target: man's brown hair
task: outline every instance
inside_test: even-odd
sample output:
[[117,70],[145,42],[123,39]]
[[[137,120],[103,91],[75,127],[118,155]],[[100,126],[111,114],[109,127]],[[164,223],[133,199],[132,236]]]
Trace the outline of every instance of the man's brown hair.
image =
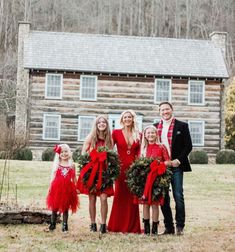
[[173,107],[171,103],[167,101],[164,101],[159,104],[159,109],[160,111],[160,107],[165,104],[169,105],[172,110],[173,110]]

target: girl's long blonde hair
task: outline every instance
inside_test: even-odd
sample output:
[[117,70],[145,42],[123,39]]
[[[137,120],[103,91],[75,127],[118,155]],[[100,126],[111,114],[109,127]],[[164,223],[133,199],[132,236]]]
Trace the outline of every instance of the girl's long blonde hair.
[[[56,171],[57,170],[60,163],[60,156],[59,158],[60,154],[59,153],[55,153],[54,159],[52,167],[51,179],[53,179]],[[68,162],[68,166],[70,166],[71,167],[73,163],[72,154],[70,147],[66,144],[60,144],[59,147],[60,145],[61,149],[67,149],[69,154]]]
[[131,114],[133,119],[133,123],[131,128],[132,134],[132,136],[135,142],[139,140],[140,140],[140,132],[138,128],[137,118],[136,114],[133,110],[129,109],[124,111],[123,111],[120,118],[120,123],[123,129],[124,127],[123,119],[124,115],[124,114],[129,113]]
[[141,150],[141,156],[145,157],[146,156],[146,152],[148,144],[148,142],[145,136],[146,131],[147,129],[151,129],[155,131],[157,136],[155,144],[156,143],[160,143],[159,140],[157,129],[154,125],[149,125],[145,127],[142,134]]
[[100,118],[103,118],[105,121],[107,126],[103,134],[104,139],[105,143],[105,147],[106,146],[110,149],[112,149],[112,138],[109,123],[106,116],[104,115],[99,115],[95,120],[92,127],[90,134],[89,133],[88,138],[90,142],[90,146],[93,150],[96,146],[96,144],[99,138],[100,134],[100,132],[97,127],[98,122]]

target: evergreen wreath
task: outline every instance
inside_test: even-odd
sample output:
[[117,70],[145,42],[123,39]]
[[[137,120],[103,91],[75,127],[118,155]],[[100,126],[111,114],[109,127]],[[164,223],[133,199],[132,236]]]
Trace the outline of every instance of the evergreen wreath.
[[[134,162],[127,171],[126,174],[127,179],[126,180],[129,190],[140,199],[143,195],[147,177],[150,171],[150,164],[155,160],[152,158],[141,157]],[[160,201],[161,197],[165,198],[166,193],[169,191],[170,182],[171,182],[172,171],[168,167],[163,175],[157,176],[153,184],[152,191],[152,201],[156,202]]]
[[[115,181],[118,177],[120,173],[120,162],[117,153],[112,150],[111,150],[104,146],[100,146],[99,148],[98,146],[97,152],[106,152],[107,154],[107,160],[105,161],[106,165],[106,169],[102,169],[102,182],[101,186],[100,191],[104,191],[107,188],[113,185]],[[86,153],[84,154],[79,156],[78,159],[78,167],[81,173],[84,168],[87,164],[91,162],[91,159],[90,154]],[[84,184],[85,185],[86,185],[88,181],[91,174],[92,168],[92,166],[84,175],[82,180]],[[89,191],[93,192],[97,190],[96,187],[98,180],[98,175],[96,174],[95,178],[91,187]]]

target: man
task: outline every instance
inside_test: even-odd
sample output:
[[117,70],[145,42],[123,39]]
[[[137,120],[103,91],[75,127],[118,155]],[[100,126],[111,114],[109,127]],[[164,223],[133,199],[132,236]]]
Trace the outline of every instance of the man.
[[[158,130],[158,134],[162,143],[166,146],[172,161],[171,164],[173,173],[171,183],[175,205],[176,215],[175,213],[176,229],[176,235],[182,235],[185,224],[185,208],[183,190],[183,172],[191,171],[190,162],[189,164],[188,156],[192,149],[192,143],[189,131],[188,124],[184,122],[178,120],[174,118],[173,113],[173,107],[171,103],[167,102],[163,102],[159,104],[159,109],[161,120],[156,126]],[[173,221],[172,212],[170,205],[170,198],[168,193],[165,198],[165,202],[161,209],[164,217],[165,230],[163,234],[175,234],[175,229]]]

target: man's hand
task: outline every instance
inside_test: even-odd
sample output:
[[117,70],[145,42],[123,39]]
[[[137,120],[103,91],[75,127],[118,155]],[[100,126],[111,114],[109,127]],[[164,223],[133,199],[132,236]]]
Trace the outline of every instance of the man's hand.
[[169,167],[172,166],[172,162],[169,160],[165,161],[164,160],[164,164]]
[[175,159],[171,161],[172,168],[173,167],[178,167],[180,165],[180,161],[177,159]]

